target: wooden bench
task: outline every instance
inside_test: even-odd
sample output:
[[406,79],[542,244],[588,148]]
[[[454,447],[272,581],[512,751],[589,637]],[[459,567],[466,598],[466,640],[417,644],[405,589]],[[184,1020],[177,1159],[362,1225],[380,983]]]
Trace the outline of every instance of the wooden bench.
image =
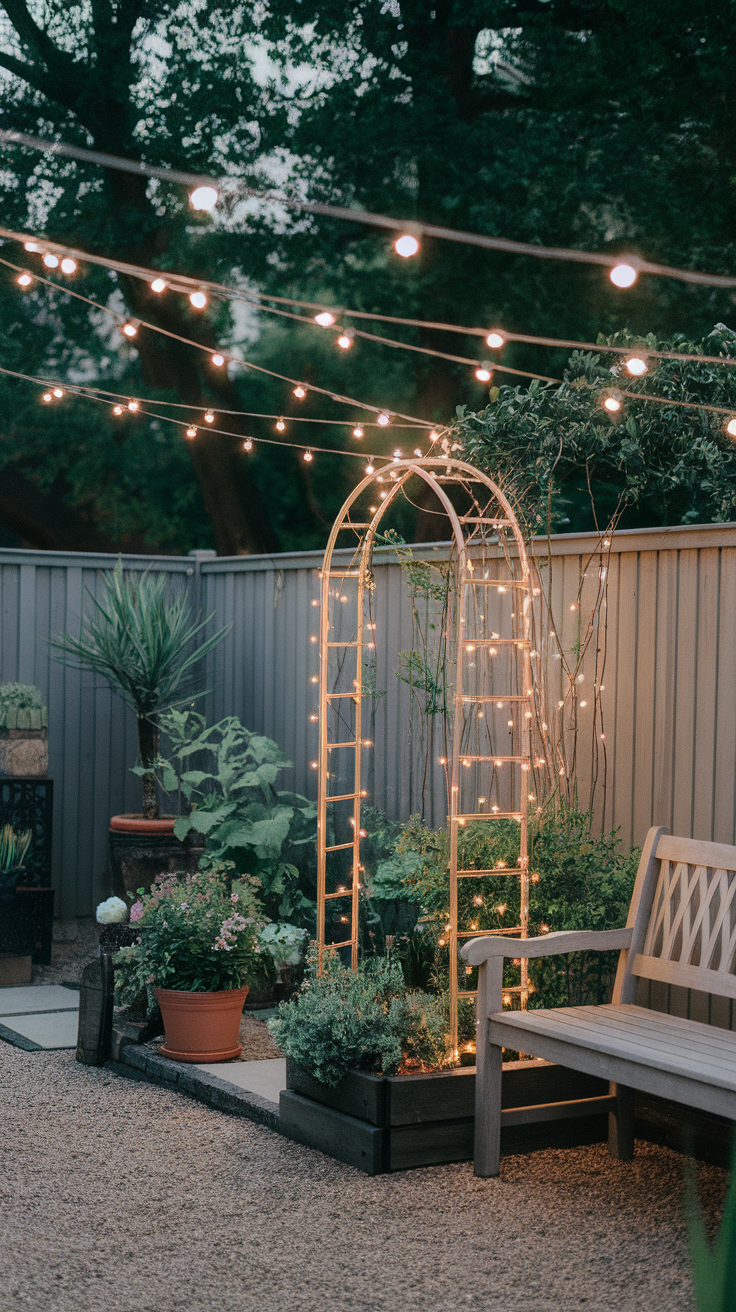
[[[641,856],[626,928],[599,932],[560,932],[526,940],[486,937],[470,940],[461,951],[467,963],[479,966],[474,1168],[479,1177],[499,1174],[501,1126],[609,1111],[609,1148],[613,1156],[626,1161],[633,1156],[633,1111],[634,1089],[736,1120],[736,1032],[656,1010],[648,1004],[650,981],[692,991],[715,1009],[715,999],[736,999],[736,847],[672,836],[663,828],[650,829]],[[621,949],[612,1002],[607,1005],[504,1011],[502,1007],[504,957],[536,958],[575,951]],[[500,1110],[503,1047],[609,1079],[609,1096],[544,1106]]]

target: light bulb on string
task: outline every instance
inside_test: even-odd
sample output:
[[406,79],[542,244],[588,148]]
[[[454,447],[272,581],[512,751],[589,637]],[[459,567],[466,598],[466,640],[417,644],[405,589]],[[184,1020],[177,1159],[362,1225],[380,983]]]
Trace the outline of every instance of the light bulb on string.
[[501,347],[505,344],[505,337],[497,330],[492,330],[488,335],[486,339],[486,343],[490,348],[497,349]]
[[113,408],[113,415],[119,416],[124,413],[124,409],[120,404],[116,404]]
[[375,468],[372,462],[369,462],[365,469],[366,474],[371,475],[375,472]]
[[282,417],[278,417],[275,427],[277,431],[281,432],[285,431],[286,426],[284,421]]
[[57,399],[61,399],[64,395],[64,391],[58,387],[53,389],[53,396]]
[[319,325],[323,327],[329,327],[335,323],[336,316],[329,311],[324,310],[314,316],[314,321]]
[[390,418],[389,413],[383,412],[378,414],[377,421],[378,425],[382,426],[387,426],[390,422]]
[[630,264],[623,262],[613,267],[610,271],[609,276],[613,284],[619,288],[624,289],[631,287],[637,279],[637,270]]
[[300,382],[293,390],[293,394],[296,398],[301,400],[305,398],[307,393],[305,387]]
[[439,438],[439,434],[433,430],[430,434],[430,442],[435,443]]
[[422,452],[420,448],[415,448],[414,450],[414,454],[419,457],[421,457],[423,453]]
[[51,403],[53,400],[53,396],[51,392],[45,392],[42,397],[43,403]]
[[352,330],[343,331],[337,339],[337,345],[344,350],[350,349],[353,343],[353,339],[354,335]]
[[243,441],[243,451],[251,451],[253,447],[253,443],[252,439],[248,438]]
[[648,370],[648,366],[646,360],[640,357],[635,356],[626,360],[625,365],[626,369],[630,375],[636,377],[644,375]]
[[364,429],[360,426],[356,426],[352,431],[352,435],[357,439],[363,438],[364,434]]
[[217,367],[221,367],[225,362],[225,357],[221,353],[217,352],[212,355],[211,360],[212,364]]
[[613,413],[618,412],[621,408],[621,402],[616,397],[608,395],[603,401],[603,405],[609,412]]
[[189,298],[190,302],[195,309],[203,309],[207,304],[207,297],[205,292],[201,289],[199,289],[190,293]]
[[482,363],[475,371],[475,378],[482,382],[490,382],[492,375],[492,369],[487,365]]
[[218,191],[213,187],[204,185],[198,187],[191,192],[189,198],[191,206],[196,210],[212,211],[217,203],[218,199]]
[[122,333],[127,337],[131,339],[136,336],[138,327],[137,322],[130,320],[122,324]]
[[210,409],[204,414],[204,419],[206,423],[210,424],[214,423],[215,418],[214,414]]
[[308,463],[313,460],[313,455],[311,451],[305,451],[303,457],[304,461]]
[[30,241],[25,243],[24,244],[24,249],[29,252],[38,252],[40,248],[36,242]]
[[72,257],[66,257],[61,260],[60,268],[63,274],[70,275],[76,272],[77,268],[77,263]]
[[43,262],[46,267],[50,269],[54,269],[58,267],[60,262],[58,257],[51,252],[46,252],[43,257]]
[[127,407],[129,411],[134,412],[138,411],[139,407],[139,402],[134,399],[130,399]]
[[399,236],[394,243],[394,249],[402,258],[410,258],[417,254],[419,250],[419,242],[415,236],[408,233]]
[[167,285],[166,281],[160,277],[153,280],[150,285],[150,289],[157,294],[161,294],[166,289]]
[[192,440],[196,439],[197,432],[197,428],[192,425],[186,428],[186,435],[187,439]]
[[736,416],[735,418],[730,419],[726,425],[726,432],[731,436],[736,437]]
[[17,279],[18,284],[22,287],[28,287],[32,282],[32,276],[27,272],[23,272]]

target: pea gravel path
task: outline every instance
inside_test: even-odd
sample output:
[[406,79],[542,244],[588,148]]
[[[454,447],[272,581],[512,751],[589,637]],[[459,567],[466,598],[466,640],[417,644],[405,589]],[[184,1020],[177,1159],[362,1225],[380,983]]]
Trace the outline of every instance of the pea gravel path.
[[[213,1111],[172,1092],[77,1064],[72,1052],[26,1052],[0,1042],[0,1284],[3,1312],[175,1312],[359,1312],[385,1308],[401,1312],[447,1312],[458,1308],[496,1312],[693,1312],[682,1210],[682,1158],[643,1144],[632,1167],[613,1163],[601,1146],[507,1158],[500,1181],[475,1181],[469,1163],[370,1178],[248,1122]],[[701,1186],[714,1217],[723,1199],[724,1172],[702,1167]]]

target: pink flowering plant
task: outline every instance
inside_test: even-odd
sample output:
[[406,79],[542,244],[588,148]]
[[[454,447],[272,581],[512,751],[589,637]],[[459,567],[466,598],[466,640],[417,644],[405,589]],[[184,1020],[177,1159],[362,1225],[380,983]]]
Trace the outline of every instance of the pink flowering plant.
[[246,876],[233,877],[233,864],[224,862],[205,871],[187,875],[159,875],[149,894],[141,890],[130,910],[130,921],[138,930],[138,941],[115,955],[116,997],[119,1005],[129,1005],[145,989],[155,987],[194,992],[211,992],[242,987],[264,971],[258,951],[258,935],[265,922],[257,895],[258,878]]

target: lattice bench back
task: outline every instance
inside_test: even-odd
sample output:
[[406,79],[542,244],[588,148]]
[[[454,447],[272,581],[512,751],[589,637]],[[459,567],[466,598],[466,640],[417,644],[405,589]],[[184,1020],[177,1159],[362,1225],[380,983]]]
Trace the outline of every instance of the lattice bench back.
[[736,952],[736,847],[671,836],[662,828],[650,830],[643,850],[628,919],[633,931],[631,949],[621,954],[613,1001],[636,1002],[637,979],[646,979],[736,999],[736,975],[734,971]]

